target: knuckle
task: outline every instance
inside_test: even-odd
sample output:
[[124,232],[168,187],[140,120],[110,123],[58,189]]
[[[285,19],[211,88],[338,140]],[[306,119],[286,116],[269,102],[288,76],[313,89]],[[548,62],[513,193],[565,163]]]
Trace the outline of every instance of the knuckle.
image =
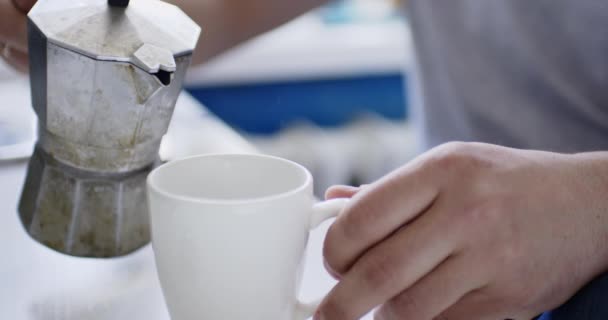
[[368,239],[373,227],[380,214],[381,209],[374,210],[374,205],[369,200],[356,205],[356,208],[350,209],[331,226],[326,237],[323,253],[330,266],[336,271],[341,272],[346,272],[356,255],[353,248],[355,244],[360,242],[360,239]]
[[391,255],[387,254],[376,254],[366,258],[360,263],[361,267],[360,274],[364,285],[370,290],[375,290],[384,291],[383,289],[390,286],[398,279],[398,268],[396,267],[396,263]]
[[330,267],[338,272],[346,272],[355,257],[355,253],[349,251],[354,244],[358,243],[363,239],[368,239],[374,230],[374,226],[383,213],[383,209],[377,205],[377,201],[373,201],[373,199],[366,199],[366,201],[359,201],[355,204],[347,209],[345,213],[330,227],[326,237],[323,253]]
[[435,150],[429,160],[430,161],[429,165],[435,169],[447,169],[462,168],[473,159],[474,149],[470,144],[461,142],[450,142],[439,147]]
[[468,156],[474,153],[476,148],[474,144],[465,142],[450,142],[439,146],[438,151],[443,154],[450,155],[454,157],[463,157]]
[[336,227],[340,232],[342,237],[347,241],[351,239],[357,239],[361,237],[364,232],[366,232],[366,227],[369,227],[369,224],[372,220],[367,213],[371,211],[367,209],[369,206],[365,204],[362,204],[357,211],[350,211],[349,214],[345,215],[343,220]]
[[339,302],[334,299],[328,299],[323,303],[319,309],[323,319],[329,319],[342,320],[352,319],[355,317],[349,313],[348,308],[345,307],[345,305]]
[[417,298],[410,294],[406,293],[403,293],[395,299],[391,304],[391,309],[394,314],[399,315],[400,318],[408,318],[417,319],[423,316],[420,311],[422,310],[421,301]]
[[453,142],[448,142],[443,144],[439,146],[439,149],[452,152],[452,153],[456,153],[460,152],[467,151],[471,148],[472,144],[467,142],[457,141],[451,141]]
[[384,212],[378,204],[378,202],[373,199],[366,198],[356,203],[356,207],[352,207],[347,214],[345,214],[343,219],[339,225],[343,236],[347,241],[351,239],[353,240],[363,237],[371,231],[370,226],[375,224]]

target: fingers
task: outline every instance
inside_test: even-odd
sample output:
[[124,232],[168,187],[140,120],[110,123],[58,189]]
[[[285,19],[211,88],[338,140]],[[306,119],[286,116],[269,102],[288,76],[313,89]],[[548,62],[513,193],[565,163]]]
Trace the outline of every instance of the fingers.
[[378,182],[365,188],[356,194],[343,213],[330,228],[324,246],[324,255],[328,264],[337,274],[344,274],[356,260],[367,250],[396,231],[400,227],[414,219],[422,212],[431,205],[438,194],[439,189],[434,180],[426,170],[416,170],[406,167],[403,171],[397,172]]
[[358,319],[375,307],[396,296],[406,288],[410,287],[438,266],[455,251],[455,241],[439,227],[434,216],[426,214],[367,252],[347,273],[343,275],[340,281],[320,306],[317,319],[330,320],[345,320]]
[[[477,289],[482,285],[481,281],[477,284],[471,281],[471,269],[466,260],[458,256],[453,256],[447,260],[411,288],[406,290],[382,306],[377,312],[375,318],[377,320],[389,320],[412,319],[429,320],[434,319],[444,311],[456,303],[463,297],[470,292]],[[469,313],[467,320],[474,318],[475,313]]]
[[0,53],[2,57],[7,63],[18,71],[24,73],[28,73],[29,58],[27,54],[7,46],[3,44],[0,44]]
[[27,52],[27,23],[25,14],[19,11],[12,2],[12,0],[0,0],[0,42],[8,44],[13,48],[22,52]]
[[327,191],[324,197],[328,200],[342,198],[350,198],[357,194],[361,189],[360,187],[344,186],[331,186]]

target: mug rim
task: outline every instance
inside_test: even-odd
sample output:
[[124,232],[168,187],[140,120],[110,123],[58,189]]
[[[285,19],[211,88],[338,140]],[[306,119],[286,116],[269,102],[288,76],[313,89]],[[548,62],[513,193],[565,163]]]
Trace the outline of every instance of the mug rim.
[[[148,192],[153,191],[167,198],[194,203],[201,204],[228,205],[249,204],[267,202],[283,199],[301,192],[305,190],[312,185],[312,176],[309,170],[300,164],[290,160],[279,157],[261,154],[216,153],[205,154],[186,157],[171,161],[156,168],[148,175],[147,182]],[[219,158],[222,157],[245,158],[251,158],[276,161],[287,164],[305,173],[305,177],[302,183],[296,187],[284,192],[279,193],[267,196],[238,199],[221,199],[201,197],[196,197],[179,194],[168,191],[158,186],[158,181],[155,181],[156,176],[164,169],[177,165],[181,163],[209,158]]]

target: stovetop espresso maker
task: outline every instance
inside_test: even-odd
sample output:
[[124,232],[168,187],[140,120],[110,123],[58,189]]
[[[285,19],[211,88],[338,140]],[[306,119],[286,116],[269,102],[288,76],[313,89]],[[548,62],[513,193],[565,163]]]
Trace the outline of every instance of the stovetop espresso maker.
[[166,132],[200,33],[200,28],[177,7],[158,0],[39,0],[29,14],[30,71],[33,106],[39,120],[38,142],[30,162],[19,208],[19,214],[24,227],[32,238],[52,249],[73,256],[103,258],[126,255],[147,244],[150,239],[145,184],[146,176],[157,163],[161,138]]

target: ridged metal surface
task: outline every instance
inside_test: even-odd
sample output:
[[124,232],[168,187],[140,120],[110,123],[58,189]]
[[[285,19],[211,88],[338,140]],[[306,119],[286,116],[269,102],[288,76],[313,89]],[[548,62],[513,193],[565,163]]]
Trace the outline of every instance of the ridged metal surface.
[[39,0],[29,15],[30,71],[33,106],[39,120],[38,141],[35,153],[31,159],[19,209],[22,223],[32,238],[57,251],[74,256],[105,258],[125,255],[147,244],[150,240],[145,185],[147,175],[157,160],[162,137],[167,131],[200,30],[186,15],[174,6],[157,0],[134,0],[128,8],[109,7],[107,0]]
[[28,172],[19,208],[20,217],[24,227],[31,237],[50,248],[63,253],[74,256],[103,258],[121,256],[132,252],[147,244],[150,240],[148,209],[146,199],[146,179],[153,166],[129,174],[101,175],[68,167],[49,156],[40,148],[36,148],[28,168]]

